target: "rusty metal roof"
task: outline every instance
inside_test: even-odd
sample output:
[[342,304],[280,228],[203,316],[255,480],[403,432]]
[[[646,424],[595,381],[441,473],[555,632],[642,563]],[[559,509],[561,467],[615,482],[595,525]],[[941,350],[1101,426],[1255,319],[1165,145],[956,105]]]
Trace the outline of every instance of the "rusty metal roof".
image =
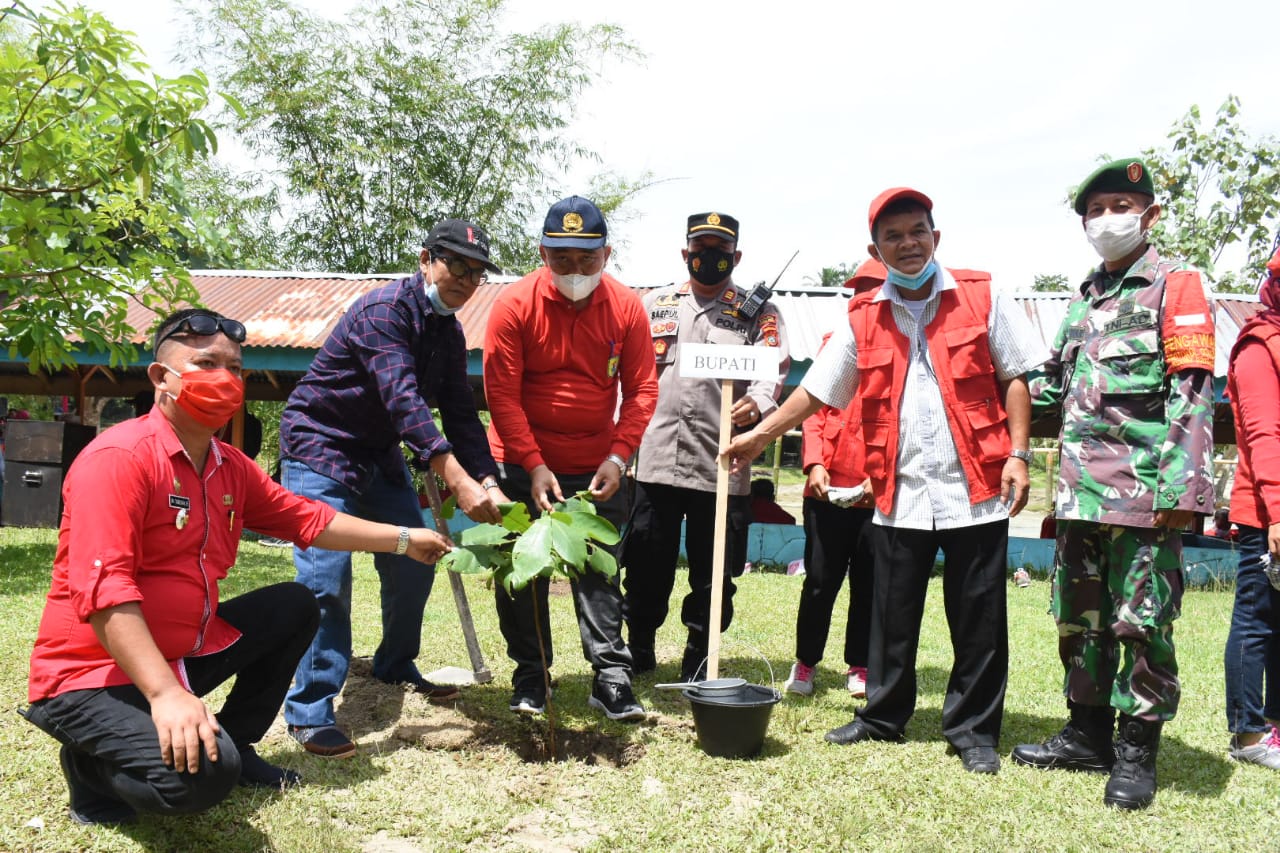
[[[318,350],[347,308],[360,296],[403,275],[355,275],[322,273],[233,271],[191,271],[191,280],[206,307],[244,323],[247,331],[246,346]],[[485,323],[493,298],[515,278],[505,277],[504,281],[480,288],[458,315],[464,327],[468,348],[481,348]],[[137,332],[131,341],[145,346],[148,341],[148,332],[156,318],[153,312],[135,303],[129,310],[129,323]]]

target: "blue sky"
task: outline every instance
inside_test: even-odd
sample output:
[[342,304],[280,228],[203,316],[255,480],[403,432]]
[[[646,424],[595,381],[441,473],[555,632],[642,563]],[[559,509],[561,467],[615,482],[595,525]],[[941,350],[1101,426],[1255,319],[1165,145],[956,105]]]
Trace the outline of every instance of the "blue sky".
[[[1274,39],[1280,30],[1280,3],[1171,0],[1162,4],[1083,0],[1067,4],[1019,2],[842,2],[710,4],[658,0],[557,5],[539,0],[508,0],[508,25],[521,30],[560,20],[618,23],[647,56],[636,64],[606,63],[603,79],[584,99],[572,132],[612,170],[630,176],[648,170],[661,182],[635,199],[629,220],[614,224],[619,278],[633,284],[657,284],[686,277],[679,253],[687,214],[714,208],[742,221],[740,283],[774,277],[794,250],[801,250],[782,284],[798,284],[822,267],[865,258],[867,204],[887,186],[910,185],[932,196],[941,239],[938,256],[946,265],[990,270],[1004,288],[1028,288],[1037,273],[1063,273],[1077,279],[1094,261],[1077,218],[1063,202],[1069,188],[1091,171],[1100,155],[1122,156],[1165,143],[1167,131],[1194,102],[1210,117],[1229,93],[1242,98],[1242,121],[1249,134],[1280,134]],[[153,66],[170,72],[176,6],[169,0],[89,0],[118,25],[135,31]],[[302,4],[334,16],[351,4],[342,0],[316,0]],[[583,190],[590,169],[563,181],[565,195]]]

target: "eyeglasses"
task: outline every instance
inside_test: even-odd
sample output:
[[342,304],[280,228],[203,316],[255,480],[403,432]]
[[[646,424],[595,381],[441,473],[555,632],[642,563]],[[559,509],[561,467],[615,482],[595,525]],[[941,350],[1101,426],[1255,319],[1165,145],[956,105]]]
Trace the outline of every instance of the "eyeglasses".
[[220,331],[235,343],[243,343],[246,338],[246,327],[238,321],[227,318],[220,318],[210,314],[197,313],[184,318],[156,341],[155,348],[167,340],[176,336],[189,334],[200,336],[210,336]]
[[444,261],[449,273],[457,279],[470,280],[477,285],[484,285],[488,280],[488,274],[485,268],[473,269],[459,257],[448,255],[437,255],[437,259]]

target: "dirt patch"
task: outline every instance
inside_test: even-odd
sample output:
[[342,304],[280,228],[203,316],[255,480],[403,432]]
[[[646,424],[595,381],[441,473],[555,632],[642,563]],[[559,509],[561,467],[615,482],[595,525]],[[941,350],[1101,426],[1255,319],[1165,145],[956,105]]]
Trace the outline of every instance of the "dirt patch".
[[[557,728],[555,732],[555,761],[577,760],[589,765],[599,765],[621,768],[627,766],[643,757],[646,748],[642,745],[598,731],[585,731]],[[525,763],[547,763],[552,761],[549,732],[546,725],[529,728],[526,738],[514,739],[495,731],[490,743],[500,743],[510,749]]]
[[598,823],[575,814],[561,815],[542,809],[537,809],[529,813],[513,818],[504,830],[511,840],[527,848],[545,853],[567,853],[584,849],[598,842],[604,829]]
[[[400,685],[387,685],[371,676],[371,658],[352,658],[348,679],[336,710],[340,723],[355,736],[381,735],[398,745],[450,751],[461,751],[490,748],[508,750],[524,762],[532,764],[550,763],[553,759],[547,719],[524,720],[504,717],[501,721],[471,704],[457,701],[434,703]],[[600,730],[579,730],[557,727],[555,734],[555,761],[576,760],[590,766],[622,768],[640,759],[646,752],[644,745]],[[685,726],[687,721],[654,713],[647,724]]]

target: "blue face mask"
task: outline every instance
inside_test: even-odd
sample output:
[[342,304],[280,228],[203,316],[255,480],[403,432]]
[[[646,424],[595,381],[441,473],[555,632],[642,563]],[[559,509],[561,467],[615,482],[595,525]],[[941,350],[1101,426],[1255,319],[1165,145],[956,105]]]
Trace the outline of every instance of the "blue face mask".
[[920,272],[913,276],[904,273],[886,264],[887,276],[886,281],[901,289],[918,290],[936,274],[938,267],[936,260],[931,259]]
[[434,313],[443,316],[451,316],[457,313],[461,306],[454,308],[445,304],[439,294],[438,286],[431,280],[425,290],[426,295],[432,306]]

